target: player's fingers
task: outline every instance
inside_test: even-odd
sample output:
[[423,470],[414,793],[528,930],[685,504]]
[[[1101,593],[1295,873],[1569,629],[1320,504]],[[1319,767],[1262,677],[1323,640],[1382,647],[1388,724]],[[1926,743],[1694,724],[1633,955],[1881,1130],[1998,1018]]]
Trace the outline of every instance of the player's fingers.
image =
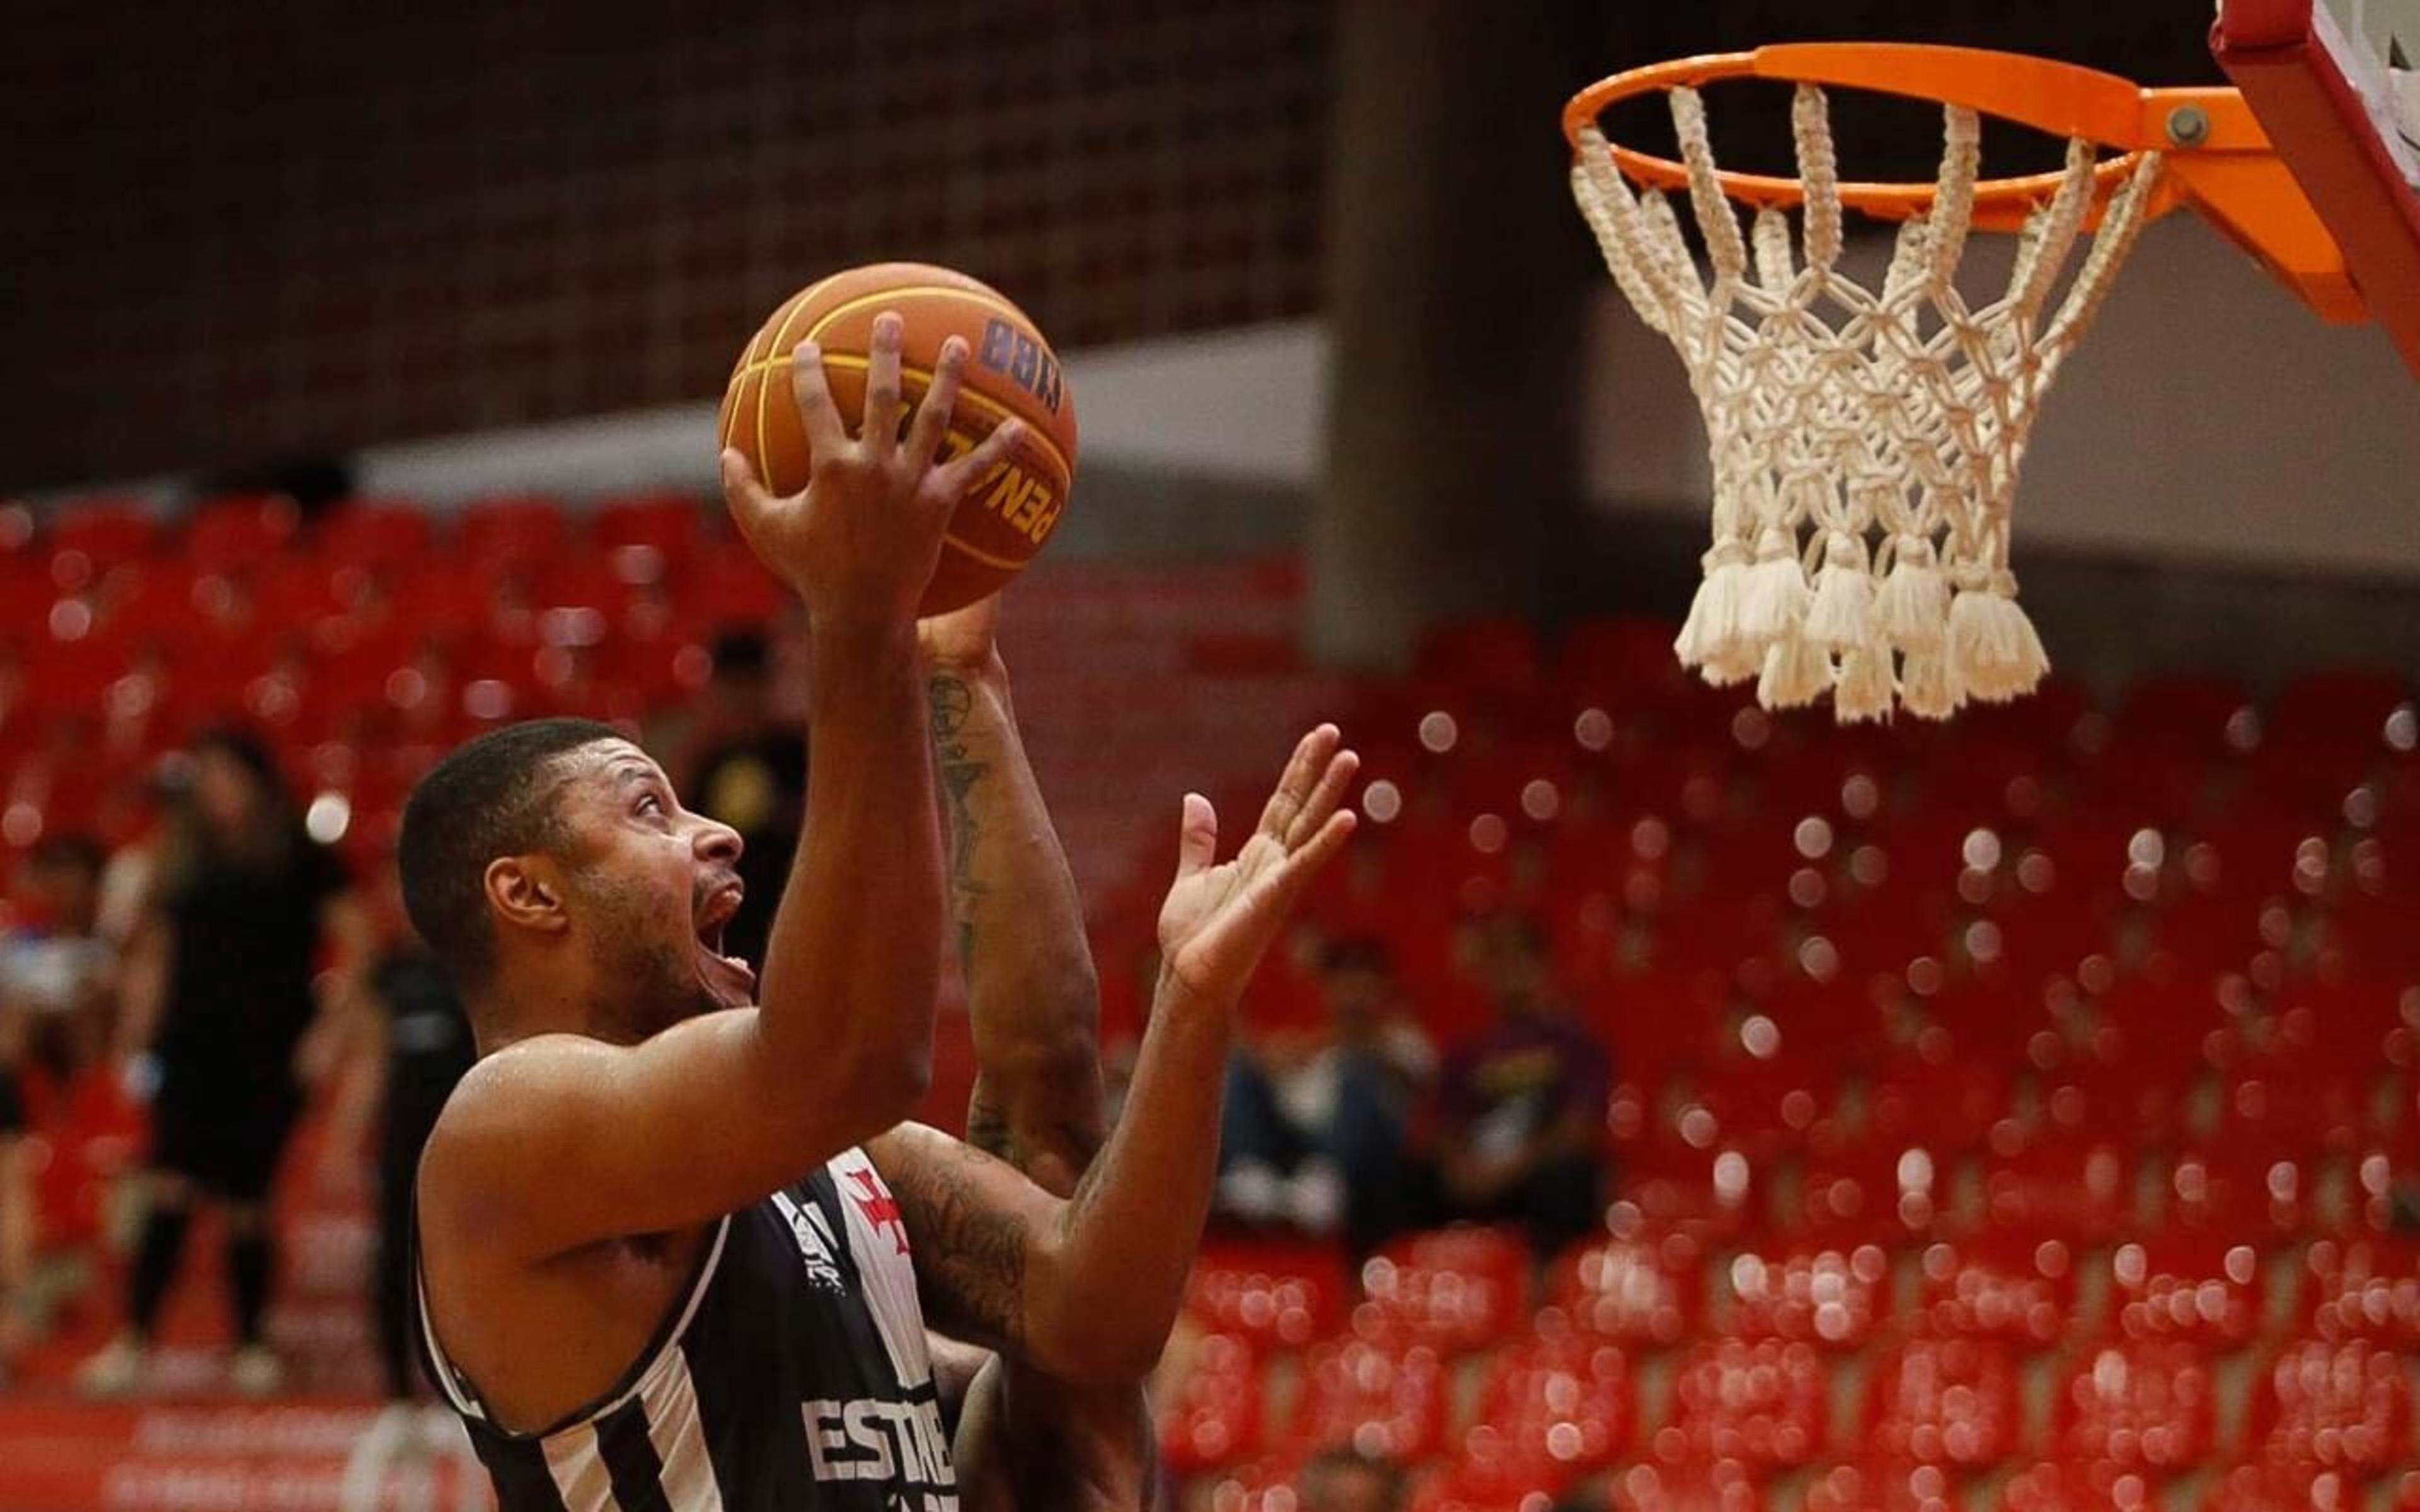
[[1177,876],[1181,880],[1208,868],[1215,858],[1218,836],[1217,815],[1209,800],[1201,795],[1188,793],[1184,796],[1180,830],[1180,847]]
[[1295,818],[1311,796],[1322,770],[1342,738],[1336,725],[1321,724],[1301,737],[1263,811],[1258,827],[1259,832],[1283,841]]
[[1339,750],[1329,758],[1316,787],[1295,816],[1282,840],[1289,851],[1296,850],[1318,831],[1338,809],[1347,787],[1358,770],[1359,761],[1357,751]]
[[752,536],[756,522],[773,507],[773,501],[756,476],[747,458],[737,448],[725,448],[721,455],[721,483],[727,508],[743,535]]
[[[901,405],[901,347],[905,324],[894,312],[885,311],[876,316],[871,336],[862,417],[860,437],[870,449],[886,448],[896,443]],[[888,452],[877,450],[873,455],[888,455]]]
[[962,378],[969,348],[963,338],[954,335],[945,340],[937,362],[933,378],[911,420],[907,447],[908,458],[920,467],[932,465],[946,437]]
[[1331,813],[1305,843],[1292,851],[1271,877],[1279,906],[1290,909],[1309,885],[1341,851],[1357,825],[1357,816],[1347,809]]
[[791,385],[801,424],[813,456],[819,461],[839,456],[849,441],[831,394],[819,345],[810,341],[801,343],[794,349],[790,369]]
[[1024,434],[1023,422],[1014,419],[1004,420],[969,454],[936,471],[933,475],[940,493],[954,503],[983,484],[1004,461]]

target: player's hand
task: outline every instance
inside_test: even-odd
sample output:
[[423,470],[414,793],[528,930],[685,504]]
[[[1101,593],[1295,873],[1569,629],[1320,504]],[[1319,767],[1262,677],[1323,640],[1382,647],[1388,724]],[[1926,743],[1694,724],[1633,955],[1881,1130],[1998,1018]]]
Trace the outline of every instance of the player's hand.
[[1004,420],[984,441],[954,461],[938,462],[969,355],[966,342],[954,336],[944,344],[930,387],[902,436],[901,320],[895,312],[882,312],[874,321],[861,424],[855,438],[848,433],[833,401],[816,343],[802,343],[792,355],[791,384],[813,459],[810,480],[801,494],[771,497],[740,453],[726,449],[721,461],[726,503],[756,557],[802,595],[813,617],[827,624],[905,625],[933,574],[946,524],[956,505],[1004,457],[1022,427]]
[[1259,825],[1232,861],[1213,865],[1218,834],[1211,803],[1197,794],[1185,797],[1177,876],[1164,901],[1158,923],[1164,975],[1195,995],[1230,1004],[1238,998],[1310,881],[1339,852],[1355,825],[1355,814],[1340,806],[1359,762],[1332,725],[1322,725],[1303,737],[1262,814]]
[[926,668],[936,671],[980,671],[989,668],[997,654],[996,640],[1000,613],[1000,596],[997,593],[957,609],[917,621],[919,649]]

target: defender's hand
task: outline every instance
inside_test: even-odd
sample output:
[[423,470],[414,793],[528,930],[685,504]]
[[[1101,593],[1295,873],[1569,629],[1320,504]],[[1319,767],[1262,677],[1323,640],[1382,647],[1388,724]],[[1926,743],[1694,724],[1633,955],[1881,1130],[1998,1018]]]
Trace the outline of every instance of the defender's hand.
[[1322,725],[1303,737],[1261,817],[1260,825],[1233,859],[1213,866],[1218,839],[1216,814],[1205,797],[1186,795],[1177,876],[1164,902],[1158,924],[1164,973],[1196,995],[1230,1004],[1237,999],[1309,882],[1342,848],[1357,819],[1340,804],[1359,762],[1356,753],[1340,748],[1342,736],[1333,725]]
[[759,560],[799,593],[814,618],[833,623],[897,625],[908,620],[934,570],[947,520],[967,493],[997,466],[1020,434],[1019,422],[1004,420],[983,442],[956,460],[937,464],[969,355],[966,342],[954,336],[944,344],[931,384],[901,439],[901,319],[894,312],[883,312],[874,321],[861,428],[852,439],[836,411],[816,343],[802,343],[792,355],[792,388],[813,458],[811,477],[803,492],[778,500],[768,493],[742,455],[727,448],[721,457],[724,492],[733,518]]
[[996,639],[1000,614],[1000,594],[996,593],[957,609],[923,619],[917,623],[918,648],[927,668],[936,671],[980,671],[989,668],[997,655]]

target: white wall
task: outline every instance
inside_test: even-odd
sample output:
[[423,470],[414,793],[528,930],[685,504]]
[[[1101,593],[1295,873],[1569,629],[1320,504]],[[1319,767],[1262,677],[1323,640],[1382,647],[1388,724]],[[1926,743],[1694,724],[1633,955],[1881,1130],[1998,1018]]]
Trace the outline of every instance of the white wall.
[[[1297,322],[1072,353],[1065,360],[1066,383],[1076,398],[1081,442],[1079,464],[1086,461],[1168,467],[1259,482],[1306,485],[1315,476],[1324,426],[1325,338],[1316,324]],[[362,489],[448,503],[481,494],[526,489],[573,496],[662,486],[706,489],[714,486],[715,403],[560,424],[522,431],[373,448],[359,457]]]

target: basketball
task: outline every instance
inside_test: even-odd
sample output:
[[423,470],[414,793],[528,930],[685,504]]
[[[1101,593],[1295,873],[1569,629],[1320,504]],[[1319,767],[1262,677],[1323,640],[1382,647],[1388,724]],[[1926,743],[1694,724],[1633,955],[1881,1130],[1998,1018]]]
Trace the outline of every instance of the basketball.
[[1023,567],[1057,528],[1072,481],[1078,439],[1073,399],[1050,345],[1025,314],[995,289],[963,273],[932,265],[890,261],[829,275],[781,303],[747,344],[730,378],[720,414],[720,445],[738,449],[774,495],[797,493],[808,484],[812,454],[795,407],[790,377],[793,351],[803,341],[819,343],[833,398],[845,422],[854,427],[861,410],[873,321],[887,309],[902,319],[903,425],[924,393],[945,340],[954,334],[968,343],[969,359],[944,450],[960,455],[1011,415],[1026,423],[1024,437],[1001,468],[981,482],[957,508],[920,609],[927,615],[962,607],[996,591]]

